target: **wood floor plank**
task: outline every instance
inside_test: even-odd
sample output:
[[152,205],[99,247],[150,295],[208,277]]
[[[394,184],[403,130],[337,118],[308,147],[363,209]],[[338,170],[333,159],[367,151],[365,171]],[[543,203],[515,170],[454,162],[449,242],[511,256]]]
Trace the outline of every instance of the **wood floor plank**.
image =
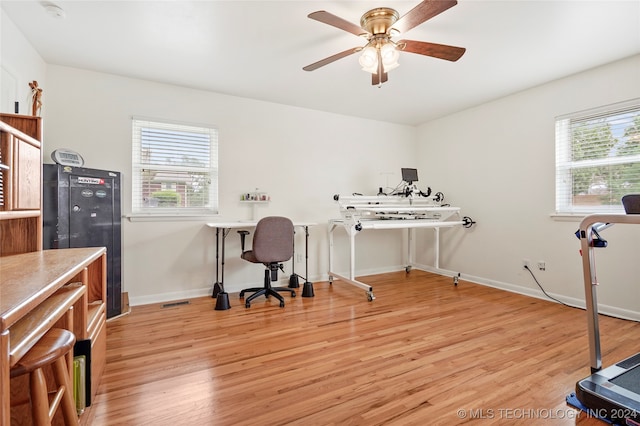
[[[339,282],[314,284],[315,298],[286,298],[286,307],[281,310],[276,302],[257,299],[248,310],[231,294],[231,310],[214,311],[215,300],[208,297],[189,300],[189,304],[163,308],[161,304],[133,307],[131,313],[107,324],[107,366],[95,401],[87,413],[91,425],[384,425],[448,425],[464,423],[487,424],[601,424],[565,404],[565,396],[574,391],[575,383],[589,374],[585,311],[462,281],[455,287],[450,278],[415,270],[360,278],[375,288],[376,300],[367,302],[364,292]],[[640,323],[601,316],[603,365],[610,364],[640,351]]]

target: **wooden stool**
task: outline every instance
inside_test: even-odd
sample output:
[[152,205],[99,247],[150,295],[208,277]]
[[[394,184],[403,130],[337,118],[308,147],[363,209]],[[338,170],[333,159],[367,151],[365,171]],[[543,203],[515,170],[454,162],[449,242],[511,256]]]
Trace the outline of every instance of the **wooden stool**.
[[[75,341],[75,335],[67,330],[54,328],[48,331],[18,362],[10,371],[11,378],[29,374],[29,379],[31,406],[34,426],[50,425],[58,407],[61,403],[64,420],[66,425],[78,425],[78,419],[73,394],[73,389],[69,383],[69,372],[65,358],[66,354],[73,348]],[[50,406],[46,380],[42,368],[51,364],[57,389]]]

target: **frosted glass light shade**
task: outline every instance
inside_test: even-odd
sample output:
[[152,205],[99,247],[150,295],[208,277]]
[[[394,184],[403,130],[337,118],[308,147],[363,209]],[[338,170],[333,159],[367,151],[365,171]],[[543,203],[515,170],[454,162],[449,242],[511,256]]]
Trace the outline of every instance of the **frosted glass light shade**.
[[378,54],[376,48],[371,46],[367,46],[369,47],[364,48],[360,57],[359,62],[362,67],[365,71],[373,73],[377,72],[378,60]]
[[398,61],[397,60],[399,57],[399,53],[395,47],[392,43],[387,43],[382,46],[380,50],[381,55],[383,64],[391,64]]
[[388,43],[382,46],[380,50],[383,65],[385,72],[387,72],[398,67],[399,65],[398,63],[399,53],[394,44]]

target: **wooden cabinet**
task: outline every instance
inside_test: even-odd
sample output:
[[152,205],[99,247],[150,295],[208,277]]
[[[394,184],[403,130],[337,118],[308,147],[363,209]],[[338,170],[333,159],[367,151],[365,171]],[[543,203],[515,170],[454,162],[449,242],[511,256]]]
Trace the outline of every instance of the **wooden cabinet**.
[[38,117],[24,115],[0,113],[0,121],[38,141],[42,142],[43,136],[42,118]]
[[8,138],[13,146],[13,158],[12,167],[9,172],[13,171],[11,182],[13,187],[11,208],[14,210],[40,210],[41,206],[41,197],[40,193],[41,181],[41,151],[40,146],[32,144],[30,141],[21,139],[15,136]]
[[42,216],[41,212],[42,188],[42,123],[41,118],[37,117],[7,114],[0,114],[0,175],[0,256],[36,251],[42,249]]
[[[0,257],[0,357],[0,386],[3,390],[0,408],[0,426],[29,424],[30,411],[23,405],[9,409],[11,399],[17,401],[28,400],[28,387],[27,376],[22,376],[9,380],[9,369],[52,327],[66,328],[74,332],[77,341],[90,345],[90,370],[85,373],[91,376],[88,397],[92,400],[96,393],[106,362],[106,252],[105,247],[44,250],[10,256]],[[81,415],[79,423],[84,424],[89,420]]]
[[[90,347],[90,376],[89,399],[93,399],[106,364],[106,251],[105,247],[42,250],[42,120],[38,117],[7,114],[0,114],[0,253],[0,426],[30,424],[28,411],[16,411],[9,408],[11,400],[24,400],[27,384],[14,381],[26,380],[26,375],[9,380],[9,370],[51,327],[62,327],[73,331],[77,340]],[[86,414],[79,417],[81,425],[89,422]]]

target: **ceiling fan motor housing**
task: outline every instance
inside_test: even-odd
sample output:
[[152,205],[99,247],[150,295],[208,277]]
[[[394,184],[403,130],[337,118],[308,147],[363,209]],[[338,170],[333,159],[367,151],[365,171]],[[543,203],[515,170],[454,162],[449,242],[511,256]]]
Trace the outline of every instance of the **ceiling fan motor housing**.
[[395,22],[399,19],[399,15],[396,10],[389,8],[376,8],[367,12],[361,17],[360,24],[363,29],[374,35],[386,34]]

